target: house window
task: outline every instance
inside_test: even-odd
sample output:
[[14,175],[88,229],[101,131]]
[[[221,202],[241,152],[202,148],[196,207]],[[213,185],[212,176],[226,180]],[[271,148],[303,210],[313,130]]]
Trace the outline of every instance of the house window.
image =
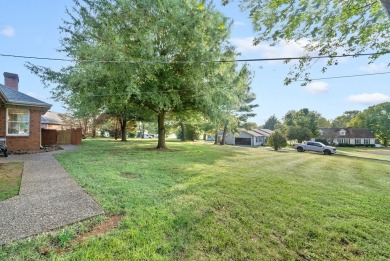
[[340,145],[341,144],[349,144],[349,139],[338,139]]
[[355,139],[355,143],[356,145],[360,145],[361,144],[361,140],[359,139]]
[[370,144],[370,140],[368,139],[364,139],[364,144]]
[[7,135],[20,136],[28,136],[29,134],[30,117],[29,110],[19,109],[14,109],[8,108],[7,111]]

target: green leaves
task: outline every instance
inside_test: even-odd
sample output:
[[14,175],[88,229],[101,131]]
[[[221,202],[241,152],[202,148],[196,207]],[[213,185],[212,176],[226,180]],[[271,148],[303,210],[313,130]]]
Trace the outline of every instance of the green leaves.
[[354,127],[365,128],[369,128],[375,135],[379,139],[387,146],[388,142],[390,138],[390,102],[385,102],[377,105],[371,106],[362,112],[356,115],[351,121],[351,125]]
[[[306,55],[310,53],[315,55],[332,56],[342,54],[358,54],[368,50],[381,53],[390,51],[390,20],[385,14],[380,2],[376,0],[354,0],[340,1],[306,0],[297,1],[293,0],[241,0],[241,7],[250,11],[250,15],[254,29],[257,33],[254,45],[265,42],[275,46],[280,40],[290,41],[309,40],[305,47]],[[290,74],[286,77],[285,84],[302,77],[304,71],[310,67],[311,60],[301,60],[301,62],[293,66]],[[327,66],[337,65],[337,60],[330,59]],[[381,55],[372,55],[371,61],[379,57]],[[224,5],[230,1],[223,1]]]

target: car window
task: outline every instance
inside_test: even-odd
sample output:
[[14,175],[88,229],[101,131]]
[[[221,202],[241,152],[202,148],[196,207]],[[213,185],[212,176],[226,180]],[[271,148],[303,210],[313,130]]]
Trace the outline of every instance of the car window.
[[309,145],[313,146],[314,145],[313,142],[307,142],[307,145]]

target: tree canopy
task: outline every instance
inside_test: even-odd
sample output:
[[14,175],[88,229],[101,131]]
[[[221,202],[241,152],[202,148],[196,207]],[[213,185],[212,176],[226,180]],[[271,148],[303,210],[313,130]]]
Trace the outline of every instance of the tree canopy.
[[351,121],[351,127],[365,128],[369,128],[375,135],[379,139],[383,142],[386,147],[390,138],[390,102],[385,102],[377,105],[371,106],[362,112],[356,115]]
[[[306,129],[307,135],[306,139],[317,136],[319,134],[318,127],[318,121],[319,115],[316,111],[311,111],[306,108],[304,108],[298,111],[292,110],[286,113],[286,114],[283,119],[284,120],[284,124],[289,127],[296,127],[302,130],[302,131]],[[299,133],[299,131],[297,132],[294,131],[294,133]],[[294,137],[289,137],[290,140]]]
[[337,117],[332,121],[331,126],[335,128],[342,128],[349,127],[350,123],[351,120],[361,112],[357,110],[352,110],[354,111],[345,111],[343,114],[343,115]]
[[97,107],[108,108],[123,115],[130,115],[125,111],[137,107],[154,112],[158,125],[158,148],[165,149],[165,114],[190,110],[204,113],[212,118],[226,108],[233,109],[239,106],[243,90],[241,81],[248,81],[248,77],[241,77],[241,72],[245,72],[245,66],[238,70],[236,63],[210,63],[205,61],[228,60],[235,56],[235,49],[228,43],[231,21],[213,8],[210,2],[193,0],[184,1],[168,0],[164,1],[144,0],[123,1],[119,0],[73,0],[74,4],[73,8],[67,10],[68,18],[60,29],[65,36],[62,38],[60,50],[77,61],[74,65],[57,72],[39,66],[29,65],[30,69],[41,76],[44,81],[58,83],[53,93],[58,99],[67,100],[77,96],[78,101],[88,103],[92,101]]
[[275,115],[273,115],[269,117],[266,121],[263,127],[263,128],[273,130],[275,130],[275,125],[280,124],[280,122]]
[[[256,37],[254,41],[255,45],[264,42],[274,45],[282,41],[290,41],[299,42],[306,51],[305,57],[309,57],[312,54],[323,56],[331,56],[321,71],[325,71],[328,66],[338,64],[338,60],[334,56],[347,54],[358,55],[366,52],[375,54],[370,55],[371,61],[390,51],[390,43],[389,39],[390,29],[390,22],[380,1],[374,0],[357,0],[335,1],[313,0],[286,0],[282,1],[268,0],[240,0],[241,8],[249,11]],[[309,73],[304,71],[312,64],[311,59],[302,59],[295,65],[290,73],[285,79],[285,83],[288,84],[302,76],[309,80]],[[230,0],[222,0],[222,4],[227,4]]]

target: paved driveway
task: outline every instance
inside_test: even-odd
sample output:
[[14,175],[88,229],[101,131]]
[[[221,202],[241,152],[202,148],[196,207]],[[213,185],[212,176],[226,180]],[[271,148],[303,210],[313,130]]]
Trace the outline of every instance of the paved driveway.
[[[64,169],[52,155],[59,152],[47,152],[34,154],[10,155],[8,158],[0,157],[0,163],[11,162],[24,162],[24,167],[20,192],[18,196],[0,202],[0,245],[54,229],[104,213],[103,211],[93,199],[87,194],[83,190]],[[75,147],[64,147],[68,149]]]

